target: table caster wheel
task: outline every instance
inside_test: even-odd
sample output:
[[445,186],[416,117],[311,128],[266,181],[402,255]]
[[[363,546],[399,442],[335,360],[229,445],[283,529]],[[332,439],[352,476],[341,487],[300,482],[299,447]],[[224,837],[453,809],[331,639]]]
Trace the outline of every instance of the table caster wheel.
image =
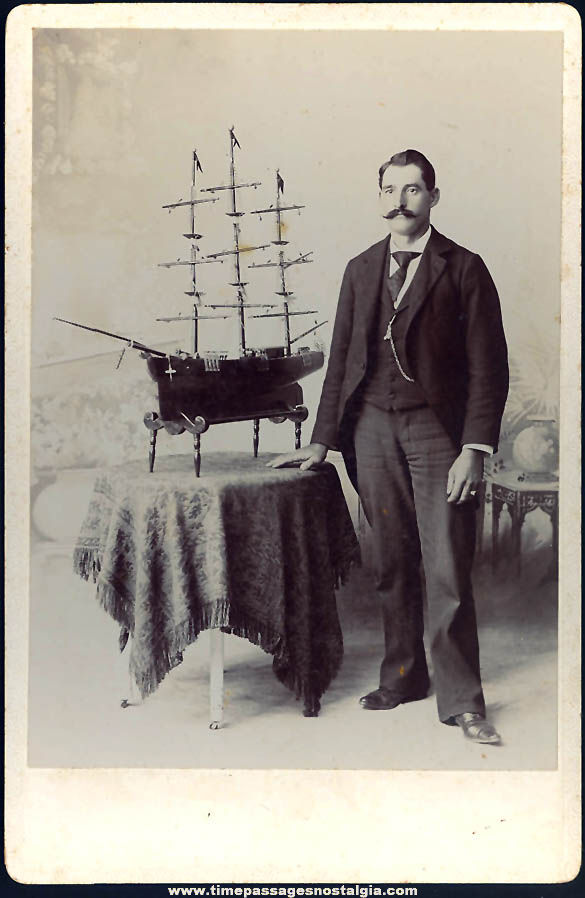
[[218,721],[212,721],[209,725],[209,729],[212,730],[219,730],[221,727],[221,723]]

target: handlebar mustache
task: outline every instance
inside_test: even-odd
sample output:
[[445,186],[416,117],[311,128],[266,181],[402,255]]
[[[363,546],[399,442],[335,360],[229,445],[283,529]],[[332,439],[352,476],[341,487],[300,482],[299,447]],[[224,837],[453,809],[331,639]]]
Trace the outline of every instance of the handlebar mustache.
[[391,219],[395,217],[400,214],[408,218],[413,218],[417,216],[410,211],[403,209],[397,209],[383,216],[386,219]]

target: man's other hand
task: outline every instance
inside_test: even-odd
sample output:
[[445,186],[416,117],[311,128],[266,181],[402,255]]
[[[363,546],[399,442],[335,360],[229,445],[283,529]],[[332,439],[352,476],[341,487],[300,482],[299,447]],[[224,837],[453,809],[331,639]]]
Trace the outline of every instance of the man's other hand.
[[480,449],[464,448],[454,462],[449,471],[447,483],[447,502],[457,504],[463,504],[474,497],[482,481],[483,474],[484,454]]
[[275,468],[287,466],[294,466],[298,465],[300,469],[304,471],[309,469],[325,460],[328,450],[323,444],[316,443],[312,443],[291,453],[281,455],[268,462],[267,466]]

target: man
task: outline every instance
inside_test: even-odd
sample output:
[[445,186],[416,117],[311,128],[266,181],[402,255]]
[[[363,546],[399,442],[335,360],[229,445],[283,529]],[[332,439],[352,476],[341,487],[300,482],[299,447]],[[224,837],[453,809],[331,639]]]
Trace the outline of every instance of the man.
[[484,457],[497,449],[501,419],[508,390],[507,352],[497,291],[482,259],[437,232],[430,224],[430,211],[440,200],[433,167],[422,152],[407,150],[395,155],[379,169],[380,207],[391,235],[349,261],[343,278],[325,380],[310,445],[274,460],[272,466],[298,462],[303,470],[323,461],[329,449],[340,449],[372,530],[375,582],[382,604],[385,644],[379,687],[359,700],[366,710],[387,710],[428,695],[429,678],[423,640],[423,590],[419,567],[422,558],[428,606],[429,639],[439,717],[446,724],[459,725],[467,737],[476,742],[497,743],[501,738],[485,716],[471,578],[477,502],[475,496],[482,479]]

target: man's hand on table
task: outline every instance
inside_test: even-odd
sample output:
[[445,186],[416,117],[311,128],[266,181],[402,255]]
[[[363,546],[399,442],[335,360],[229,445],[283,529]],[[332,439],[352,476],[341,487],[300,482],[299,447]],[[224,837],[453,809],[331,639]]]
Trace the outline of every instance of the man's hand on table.
[[325,445],[318,443],[312,443],[291,453],[280,455],[268,462],[267,466],[275,468],[289,466],[299,466],[299,469],[303,471],[308,470],[324,461],[327,455],[328,449]]

